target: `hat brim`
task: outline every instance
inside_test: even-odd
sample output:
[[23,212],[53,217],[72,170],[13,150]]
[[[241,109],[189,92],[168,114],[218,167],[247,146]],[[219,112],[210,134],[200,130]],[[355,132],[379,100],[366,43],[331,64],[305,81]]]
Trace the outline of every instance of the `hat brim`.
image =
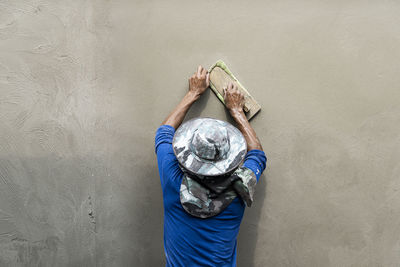
[[[175,133],[173,140],[173,151],[180,165],[193,174],[201,176],[218,176],[226,174],[232,171],[238,167],[245,157],[247,150],[247,145],[244,137],[237,128],[227,122],[210,118],[195,118],[186,122],[179,127]],[[216,161],[207,160],[200,158],[190,150],[190,145],[191,139],[195,130],[197,129],[199,125],[207,121],[208,120],[212,121],[227,129],[229,138],[230,148],[226,155],[223,159]]]

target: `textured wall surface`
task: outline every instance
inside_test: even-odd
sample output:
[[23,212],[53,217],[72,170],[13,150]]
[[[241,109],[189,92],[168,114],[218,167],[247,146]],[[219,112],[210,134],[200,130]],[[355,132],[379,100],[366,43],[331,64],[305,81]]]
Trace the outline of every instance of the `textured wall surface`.
[[[153,143],[156,128],[187,90],[187,79],[200,63],[207,67],[222,58],[262,106],[262,111],[251,121],[268,155],[268,167],[257,188],[255,205],[246,211],[239,235],[238,266],[400,266],[400,3],[396,1],[236,1],[112,1],[0,0],[0,266],[161,266],[165,263],[163,254],[162,201]],[[222,105],[212,93],[208,92],[194,105],[187,118],[206,116],[229,120]]]

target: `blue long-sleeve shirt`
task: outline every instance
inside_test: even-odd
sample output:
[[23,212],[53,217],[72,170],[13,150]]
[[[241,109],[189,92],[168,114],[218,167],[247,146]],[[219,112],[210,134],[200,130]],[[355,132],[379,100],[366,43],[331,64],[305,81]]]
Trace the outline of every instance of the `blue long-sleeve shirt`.
[[[158,128],[155,138],[155,151],[157,155],[157,159],[161,185],[163,194],[164,214],[164,247],[166,258],[166,266],[176,267],[180,266],[184,267],[197,266],[212,266],[231,267],[236,266],[236,253],[237,237],[245,208],[245,204],[240,197],[235,198],[229,206],[219,214],[211,218],[203,219],[192,216],[185,211],[181,205],[180,200],[180,189],[183,173],[173,152],[172,142],[175,130],[172,126],[167,125],[163,125]],[[255,174],[258,181],[266,165],[266,157],[263,151],[259,150],[251,150],[246,155],[243,166],[252,170]]]

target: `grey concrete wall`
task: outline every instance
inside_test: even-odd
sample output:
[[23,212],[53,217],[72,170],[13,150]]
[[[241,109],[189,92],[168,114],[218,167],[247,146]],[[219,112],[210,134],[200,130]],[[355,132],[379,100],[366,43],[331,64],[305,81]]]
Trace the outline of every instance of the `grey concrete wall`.
[[[0,0],[0,266],[160,266],[164,265],[161,191],[155,161],[153,141],[156,128],[187,90],[187,79],[199,64],[208,67],[218,59],[223,59],[262,106],[262,111],[252,121],[268,155],[268,167],[257,188],[255,205],[246,211],[239,238],[238,266],[399,266],[400,254],[400,1],[138,1],[40,1]],[[205,116],[229,120],[224,108],[212,93],[207,92],[189,113],[188,117]]]

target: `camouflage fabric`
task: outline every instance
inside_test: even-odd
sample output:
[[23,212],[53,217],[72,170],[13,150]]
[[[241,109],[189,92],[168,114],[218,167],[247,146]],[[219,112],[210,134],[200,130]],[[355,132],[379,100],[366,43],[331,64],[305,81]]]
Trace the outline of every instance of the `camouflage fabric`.
[[250,207],[254,199],[253,198],[257,181],[256,177],[253,171],[247,168],[243,167],[241,167],[234,172],[232,176],[234,177],[231,179],[236,181],[232,184],[234,189],[247,205],[249,207]]
[[202,218],[206,218],[217,215],[225,209],[238,195],[250,206],[252,202],[256,178],[253,172],[245,167],[238,168],[244,159],[247,151],[247,145],[244,137],[239,130],[232,125],[223,121],[210,118],[195,118],[184,123],[176,131],[172,142],[174,153],[184,174],[180,190],[180,198],[183,208],[191,215]]
[[198,177],[188,172],[183,168],[184,174],[180,190],[180,200],[182,205],[186,212],[196,217],[203,218],[208,218],[219,214],[239,195],[248,206],[252,205],[255,187],[257,182],[255,174],[249,169],[245,167],[240,167],[231,174],[218,177]]
[[210,118],[196,118],[183,123],[176,131],[172,142],[174,153],[180,165],[185,169],[199,177],[206,176],[220,176],[231,172],[237,168],[243,160],[246,154],[247,146],[245,139],[239,130],[227,122]]

